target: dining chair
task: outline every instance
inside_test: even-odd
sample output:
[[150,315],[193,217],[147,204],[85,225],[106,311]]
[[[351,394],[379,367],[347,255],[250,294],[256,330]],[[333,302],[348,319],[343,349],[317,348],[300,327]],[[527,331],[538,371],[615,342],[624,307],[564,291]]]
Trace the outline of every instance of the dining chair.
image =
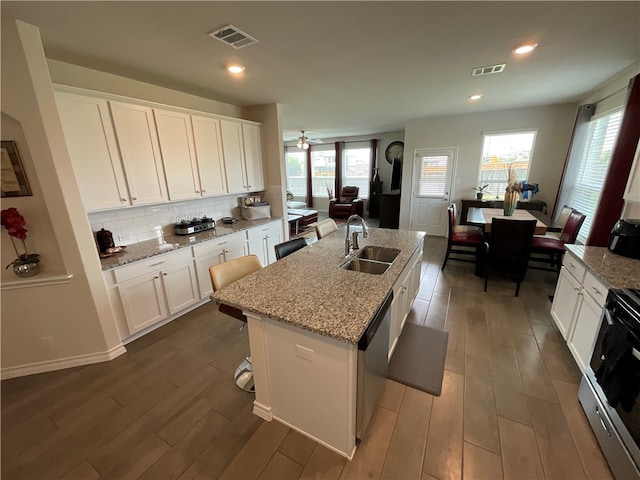
[[321,221],[316,224],[316,232],[318,239],[323,238],[337,231],[337,225],[335,221],[330,218]]
[[490,242],[485,244],[486,251],[484,272],[485,280],[484,291],[486,292],[490,272],[498,272],[514,278],[516,282],[515,296],[518,297],[521,283],[526,273],[533,234],[537,224],[537,220],[520,220],[501,218],[492,218]]
[[544,236],[552,238],[560,239],[563,230],[571,213],[574,209],[570,206],[564,205],[561,210],[554,222],[552,222],[552,225],[547,227],[547,231]]
[[[444,260],[441,269],[444,270],[449,259],[459,261],[478,264],[483,243],[483,236],[482,229],[478,228],[468,230],[464,230],[456,232],[455,225],[455,206],[452,204],[447,207],[448,223],[448,233],[447,248]],[[457,255],[473,256],[473,259],[463,258],[458,258]],[[451,253],[457,256],[450,258]],[[466,249],[456,248],[454,247],[466,247]],[[474,250],[469,250],[470,247]]]
[[549,264],[549,267],[536,265],[530,265],[530,268],[538,270],[553,271],[559,274],[561,269],[563,256],[565,251],[565,245],[575,243],[581,227],[587,216],[577,211],[572,209],[558,240],[547,236],[534,236],[531,245],[531,251],[532,255],[530,261]]
[[302,237],[298,237],[293,239],[280,243],[274,246],[276,256],[277,260],[279,260],[307,246],[306,240]]
[[454,230],[456,233],[467,232],[476,232],[484,235],[483,228],[478,226],[461,224],[462,218],[460,220],[456,225],[455,220],[457,217],[457,207],[455,201],[451,205],[454,211]]
[[[214,291],[218,291],[248,275],[257,271],[262,268],[260,261],[256,255],[249,255],[234,259],[209,267],[209,271]],[[243,390],[249,392],[255,392],[253,376],[253,371],[250,352],[236,369],[234,376],[236,385]],[[243,313],[241,309],[222,303],[218,303],[218,311],[244,322],[241,331],[247,323],[247,318]]]

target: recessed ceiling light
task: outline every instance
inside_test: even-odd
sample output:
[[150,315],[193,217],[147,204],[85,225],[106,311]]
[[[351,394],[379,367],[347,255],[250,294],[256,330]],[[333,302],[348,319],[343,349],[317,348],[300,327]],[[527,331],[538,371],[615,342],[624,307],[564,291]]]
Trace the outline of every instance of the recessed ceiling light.
[[240,65],[231,65],[227,67],[227,69],[230,73],[237,74],[244,72],[245,68],[244,66]]
[[513,50],[515,54],[516,54],[520,55],[529,53],[534,50],[537,46],[536,42],[531,44],[525,44],[520,46]]
[[472,101],[476,101],[482,98],[483,95],[481,94],[474,94],[467,97]]

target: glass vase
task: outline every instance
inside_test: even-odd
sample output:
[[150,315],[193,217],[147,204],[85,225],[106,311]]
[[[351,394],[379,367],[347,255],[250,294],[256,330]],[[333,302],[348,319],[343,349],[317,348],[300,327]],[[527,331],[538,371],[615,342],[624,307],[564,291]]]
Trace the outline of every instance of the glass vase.
[[504,197],[504,201],[503,210],[504,216],[512,216],[516,208],[519,198],[518,192],[506,192]]

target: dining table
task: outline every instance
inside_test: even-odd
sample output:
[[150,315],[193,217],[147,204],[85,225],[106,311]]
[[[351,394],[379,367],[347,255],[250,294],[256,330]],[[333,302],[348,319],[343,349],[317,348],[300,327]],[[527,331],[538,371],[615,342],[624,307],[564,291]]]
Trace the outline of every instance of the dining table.
[[537,220],[536,226],[534,231],[534,235],[544,235],[547,230],[547,225],[538,218],[531,214],[530,211],[522,209],[516,209],[512,216],[505,216],[502,208],[485,208],[469,207],[466,220],[468,224],[479,226],[483,228],[485,235],[490,234],[492,221],[493,218],[499,218],[517,220]]

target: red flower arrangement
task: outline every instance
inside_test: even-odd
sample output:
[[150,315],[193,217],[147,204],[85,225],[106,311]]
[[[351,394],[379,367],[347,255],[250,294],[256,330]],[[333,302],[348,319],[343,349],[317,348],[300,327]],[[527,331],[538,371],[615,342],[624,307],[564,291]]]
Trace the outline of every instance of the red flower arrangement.
[[[19,214],[20,213],[14,207],[0,211],[1,225],[6,228],[17,256],[18,258],[5,267],[7,268],[12,265],[21,265],[29,263],[39,263],[39,254],[32,253],[28,253],[27,247],[25,241],[27,237],[27,230],[25,227],[26,222],[23,216]],[[22,243],[25,254],[20,254],[16,245],[14,238],[19,239]]]

